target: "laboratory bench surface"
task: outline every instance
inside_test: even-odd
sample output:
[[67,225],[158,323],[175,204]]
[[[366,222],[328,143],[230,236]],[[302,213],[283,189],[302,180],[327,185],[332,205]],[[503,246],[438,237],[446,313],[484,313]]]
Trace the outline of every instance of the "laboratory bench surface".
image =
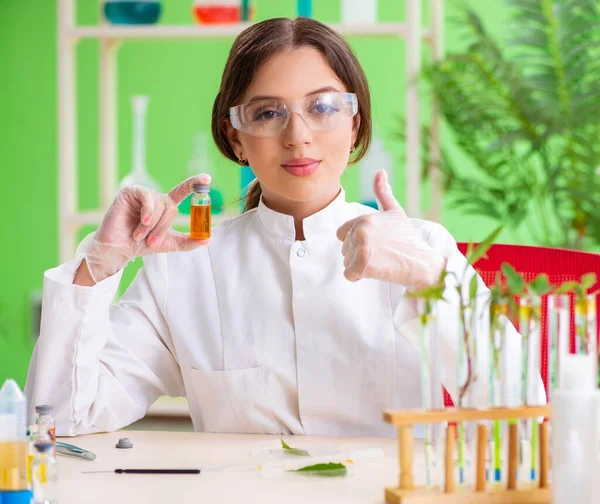
[[[342,503],[383,504],[385,486],[396,486],[399,473],[396,438],[346,438],[220,434],[154,431],[122,431],[58,439],[94,452],[98,458],[94,461],[58,455],[59,480],[57,501],[62,504],[100,503],[104,504],[163,503],[173,504],[206,502],[223,504],[234,503]],[[278,476],[264,476],[257,471],[214,471],[214,467],[230,467],[257,463],[257,451],[266,446],[279,447],[281,437],[291,445],[303,447],[334,445],[341,452],[367,448],[382,448],[384,453],[383,460],[355,465],[350,474],[344,477],[324,478],[294,475]],[[104,473],[84,474],[83,471],[113,471],[118,468],[202,468],[212,466],[213,470],[196,475],[148,475]],[[132,449],[116,449],[115,444],[122,437],[128,437],[133,443]],[[416,455],[414,470],[420,465]],[[423,451],[416,448],[415,455]]]

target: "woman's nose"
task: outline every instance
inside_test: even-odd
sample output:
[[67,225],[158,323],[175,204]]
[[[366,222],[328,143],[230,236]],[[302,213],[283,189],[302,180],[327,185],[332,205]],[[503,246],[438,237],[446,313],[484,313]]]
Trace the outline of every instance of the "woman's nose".
[[312,140],[312,132],[306,123],[302,115],[296,112],[291,114],[289,122],[284,131],[284,142],[286,146],[292,148],[301,145],[309,144]]

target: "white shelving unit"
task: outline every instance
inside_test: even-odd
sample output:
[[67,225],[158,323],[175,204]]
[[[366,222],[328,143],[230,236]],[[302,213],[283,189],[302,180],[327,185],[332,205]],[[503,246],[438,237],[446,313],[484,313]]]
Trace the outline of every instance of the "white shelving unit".
[[[73,258],[78,230],[84,225],[97,225],[111,202],[117,183],[117,95],[116,82],[118,46],[131,40],[164,40],[216,38],[233,38],[249,25],[245,23],[219,26],[201,26],[197,25],[171,26],[162,25],[121,27],[104,24],[96,26],[76,26],[76,0],[58,0],[58,127],[59,207],[59,253],[60,263]],[[422,29],[421,0],[406,0],[406,23],[385,23],[358,25],[330,24],[331,27],[343,35],[380,36],[395,36],[406,39],[406,78],[408,85],[406,96],[407,171],[406,188],[407,213],[415,218],[422,215],[420,196],[421,179],[420,172],[420,97],[414,77],[420,72],[422,42],[431,45],[433,58],[441,58],[443,50],[443,0],[429,0],[431,24],[430,29]],[[76,62],[76,46],[83,38],[100,40],[99,59],[99,82],[100,208],[96,211],[80,212],[77,207],[77,189]],[[434,168],[432,181],[432,205],[426,217],[439,221],[440,212],[439,203],[441,194],[438,174]],[[432,158],[434,167],[439,156],[439,115],[434,105],[432,112]],[[175,223],[186,223],[188,218],[179,218]]]

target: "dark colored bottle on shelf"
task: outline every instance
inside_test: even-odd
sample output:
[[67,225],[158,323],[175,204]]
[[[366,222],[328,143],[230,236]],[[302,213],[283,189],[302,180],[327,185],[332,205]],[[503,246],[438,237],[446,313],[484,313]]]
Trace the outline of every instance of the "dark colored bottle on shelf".
[[109,0],[104,3],[104,15],[109,23],[119,25],[140,25],[153,24],[157,22],[161,13],[161,3],[155,0],[153,1],[147,0],[143,1],[139,0]]

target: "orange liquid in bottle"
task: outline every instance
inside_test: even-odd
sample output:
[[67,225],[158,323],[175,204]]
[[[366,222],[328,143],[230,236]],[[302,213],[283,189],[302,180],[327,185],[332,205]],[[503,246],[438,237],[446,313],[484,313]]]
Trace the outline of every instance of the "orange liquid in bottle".
[[210,238],[211,234],[211,207],[208,205],[191,205],[191,212],[190,238],[204,240]]

